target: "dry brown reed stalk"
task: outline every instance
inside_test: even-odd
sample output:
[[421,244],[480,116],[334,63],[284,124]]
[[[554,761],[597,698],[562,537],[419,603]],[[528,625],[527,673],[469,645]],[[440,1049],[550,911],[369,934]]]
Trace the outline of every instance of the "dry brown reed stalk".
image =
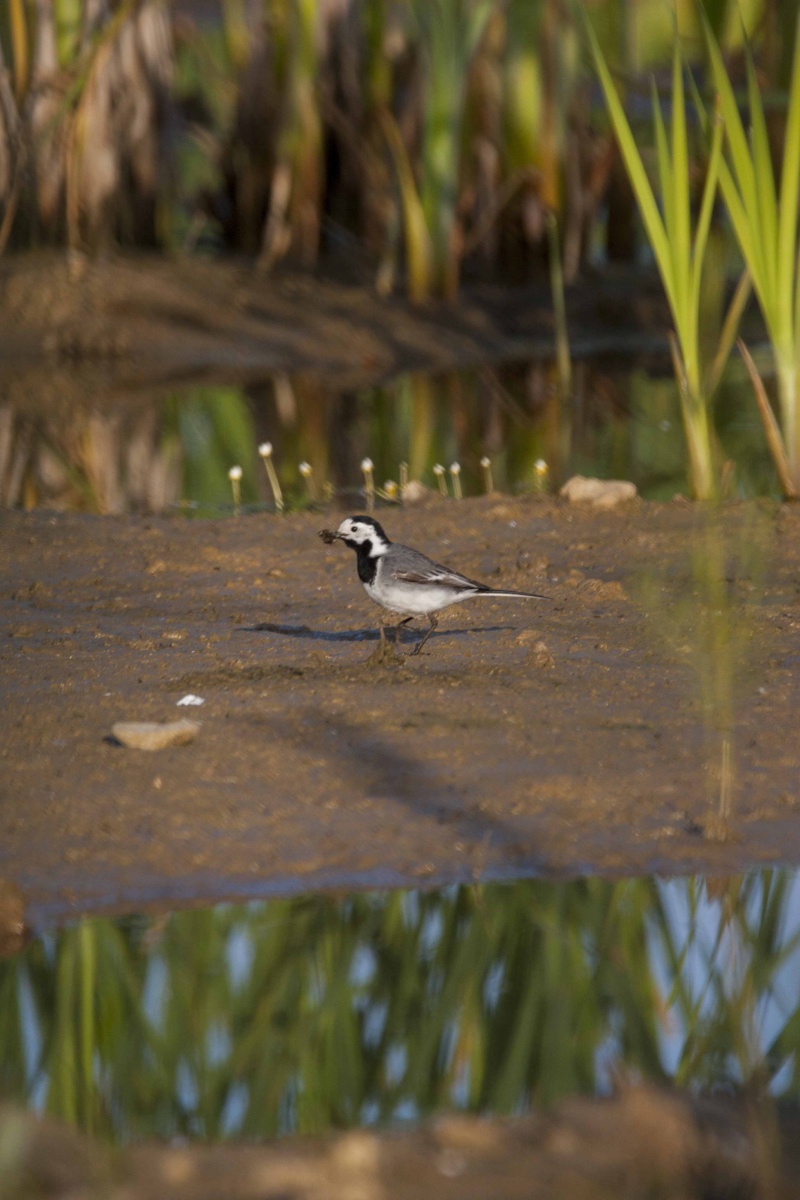
[[744,361],[753,387],[767,442],[776,470],[784,497],[788,500],[798,500],[798,492],[779,425],[771,406],[762,380],[752,357],[741,337],[736,343]]
[[[38,238],[92,248],[116,239],[140,244],[155,241],[159,195],[163,191],[164,131],[172,73],[172,42],[164,0],[121,0],[112,6],[91,0],[82,7],[80,25],[70,45],[59,44],[59,21],[64,22],[57,0],[32,0],[24,24],[14,26],[12,41],[14,90],[0,52],[0,250],[8,240],[15,225],[22,244]],[[22,205],[23,187],[31,202]]]
[[[161,115],[172,77],[171,42],[164,8],[159,0],[129,0],[120,4],[110,21],[96,29],[87,20],[82,34],[88,61],[70,125],[67,179],[67,224],[69,246],[107,244],[116,234],[129,241],[154,240],[158,183],[160,179]],[[130,179],[134,186],[128,190],[125,179]]]
[[7,243],[16,214],[22,178],[21,163],[22,140],[20,119],[8,71],[5,64],[2,46],[0,43],[0,254]]
[[43,506],[59,510],[87,510],[103,514],[125,512],[158,512],[180,501],[182,479],[182,457],[179,442],[165,426],[163,410],[156,404],[130,413],[87,414],[77,411],[66,421],[26,419],[12,402],[0,406],[0,507]]

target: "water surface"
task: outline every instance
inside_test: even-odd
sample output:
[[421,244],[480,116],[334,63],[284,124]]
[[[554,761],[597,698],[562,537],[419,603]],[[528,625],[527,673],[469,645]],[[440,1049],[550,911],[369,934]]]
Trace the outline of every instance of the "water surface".
[[751,1087],[771,1095],[798,1097],[800,1076],[800,876],[787,871],[766,871],[735,879],[538,881],[263,901],[158,916],[88,920],[36,937],[22,953],[0,965],[0,1023],[4,1048],[0,1073],[1,1096],[66,1117],[117,1140],[184,1135],[209,1139],[252,1137],[419,1120],[434,1111],[518,1113],[571,1093],[604,1094],[623,1076],[708,1089]]
[[[95,381],[91,404],[64,371],[63,395],[76,397],[69,407],[39,404],[28,383],[0,388],[0,499],[4,504],[108,512],[178,512],[229,515],[235,502],[227,473],[233,465],[243,468],[239,500],[243,506],[273,506],[273,496],[257,447],[269,442],[288,507],[300,507],[337,497],[343,505],[363,505],[362,459],[372,459],[376,487],[400,482],[402,462],[410,477],[436,489],[435,464],[447,468],[440,485],[454,496],[450,465],[458,462],[463,495],[481,494],[490,483],[480,460],[490,459],[492,487],[510,493],[557,489],[573,473],[632,480],[646,498],[667,499],[688,491],[685,447],[677,391],[668,366],[596,356],[575,363],[569,399],[561,397],[554,365],[545,360],[498,368],[486,366],[437,376],[409,375],[359,391],[344,391],[299,377],[266,377],[246,383],[203,380],[125,397],[112,377],[102,386]],[[778,494],[749,383],[736,377],[722,386],[714,406],[723,455],[737,467],[729,482],[735,495]],[[312,466],[310,478],[299,473],[302,461]],[[48,384],[59,391],[58,366]]]

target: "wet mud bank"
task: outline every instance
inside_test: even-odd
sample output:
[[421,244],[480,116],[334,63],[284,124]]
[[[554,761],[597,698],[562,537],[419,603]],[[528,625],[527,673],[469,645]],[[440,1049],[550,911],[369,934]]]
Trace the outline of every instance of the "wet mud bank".
[[[351,552],[316,537],[336,514],[250,515],[214,522],[1,512],[0,657],[0,875],[22,888],[30,921],[41,926],[90,910],[110,912],[330,888],[419,885],[543,874],[735,873],[754,865],[800,862],[800,760],[792,730],[800,701],[797,673],[800,566],[800,513],[789,507],[731,505],[716,519],[687,504],[637,504],[606,514],[543,500],[490,497],[382,512],[388,534],[495,586],[546,592],[550,603],[478,600],[446,612],[422,654],[396,666],[373,663],[378,612],[360,589]],[[116,721],[171,721],[187,714],[201,724],[194,742],[150,753],[117,746],[109,736]],[[708,583],[703,571],[720,546],[723,579]],[[204,698],[201,708],[176,707],[188,692]],[[407,656],[417,635],[404,630],[400,651]]]

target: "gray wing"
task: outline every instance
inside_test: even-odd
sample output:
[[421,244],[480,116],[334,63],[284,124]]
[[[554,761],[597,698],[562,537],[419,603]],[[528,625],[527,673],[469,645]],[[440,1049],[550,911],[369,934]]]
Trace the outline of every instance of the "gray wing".
[[389,573],[397,580],[416,584],[443,587],[451,587],[457,590],[490,591],[490,588],[428,558],[420,552],[406,546],[394,543],[384,560]]

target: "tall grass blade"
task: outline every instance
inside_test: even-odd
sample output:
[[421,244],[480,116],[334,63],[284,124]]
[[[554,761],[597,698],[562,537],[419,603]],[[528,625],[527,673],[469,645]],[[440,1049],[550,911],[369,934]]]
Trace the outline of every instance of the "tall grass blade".
[[651,96],[658,174],[662,191],[662,204],[664,212],[665,229],[668,240],[672,245],[676,229],[676,189],[674,184],[671,155],[659,96],[656,82],[654,77],[651,83]]
[[730,153],[732,169],[725,160],[720,166],[720,185],[726,205],[752,277],[753,283],[765,309],[769,306],[769,293],[766,285],[767,275],[763,244],[758,236],[759,224],[758,186],[753,159],[736,100],[720,49],[701,7],[701,13],[713,78]]
[[699,217],[692,241],[691,176],[681,47],[676,35],[672,59],[672,110],[671,133],[668,137],[658,95],[653,87],[653,120],[656,151],[658,196],[664,209],[663,221],[655,192],[646,173],[643,159],[588,18],[584,23],[616,136],[671,309],[676,337],[671,347],[678,381],[682,415],[689,454],[691,487],[695,497],[706,499],[716,495],[710,417],[700,358],[700,294],[708,239],[722,158],[722,130],[714,127]]
[[[690,328],[698,333],[699,341],[700,303],[703,267],[717,191],[722,153],[724,131],[721,121],[716,120],[714,124],[710,153],[695,234],[694,249],[690,251],[692,266],[690,273],[690,293],[687,299],[688,307],[688,319]],[[712,396],[714,389],[708,387],[706,382],[706,396]],[[718,354],[723,348],[723,343],[720,339]],[[697,367],[699,384],[700,372],[700,365],[698,361]],[[688,189],[688,177],[685,183]],[[699,354],[699,343],[696,352]]]
[[788,501],[798,499],[798,492],[787,455],[780,428],[774,414],[762,381],[751,355],[743,340],[739,339],[737,343],[752,383],[770,452],[777,472],[783,494]]
[[749,271],[745,268],[741,275],[728,308],[719,338],[719,342],[706,379],[707,394],[713,396],[718,387],[737,337],[739,325],[752,291],[752,281]]
[[750,125],[751,152],[755,175],[759,184],[756,194],[757,230],[759,239],[763,247],[764,275],[764,287],[773,296],[780,305],[780,295],[776,289],[777,281],[778,217],[774,173],[765,116],[752,58],[749,52],[746,57],[747,85]]
[[[673,53],[672,84],[672,180],[675,221],[671,240],[672,260],[674,267],[674,283],[679,311],[686,314],[688,321],[686,333],[691,333],[692,350],[684,345],[684,357],[690,360],[689,372],[690,380],[696,389],[699,384],[699,365],[696,361],[696,339],[693,335],[697,325],[692,320],[692,312],[688,310],[692,255],[691,234],[689,160],[684,94],[682,61],[679,42],[676,35]],[[699,277],[701,270],[695,269],[695,277]],[[702,252],[697,260],[702,265]],[[666,189],[662,183],[662,196]]]
[[634,136],[593,29],[587,18],[585,27],[614,130],[637,200],[645,227],[673,312],[678,309],[678,298],[675,293],[669,242],[654,193],[643,164]]
[[796,26],[788,108],[786,118],[779,201],[777,261],[782,301],[787,310],[794,313],[793,341],[796,349],[800,346],[800,245],[798,241],[798,216],[800,202],[800,14]]
[[795,42],[779,194],[776,188],[763,102],[757,83],[751,50],[745,47],[752,141],[748,144],[721,52],[706,20],[704,27],[713,77],[719,96],[728,142],[728,153],[720,171],[720,186],[763,313],[775,360],[783,437],[788,462],[795,480],[800,479],[800,395],[797,388],[800,368],[800,257],[797,252],[798,192],[800,188],[800,19],[795,29]]

